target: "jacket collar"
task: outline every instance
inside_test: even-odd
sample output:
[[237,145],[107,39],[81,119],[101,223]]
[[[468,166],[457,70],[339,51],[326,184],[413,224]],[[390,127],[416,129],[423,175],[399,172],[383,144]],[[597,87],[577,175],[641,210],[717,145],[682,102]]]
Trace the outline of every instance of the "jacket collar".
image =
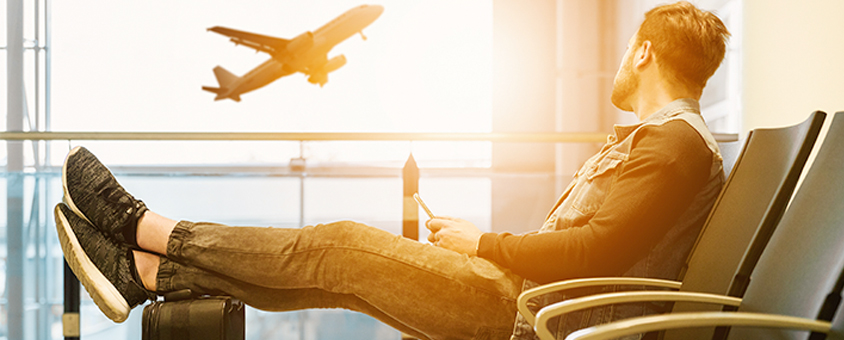
[[685,112],[692,112],[700,114],[700,105],[697,100],[689,98],[681,98],[683,99],[678,99],[668,104],[661,109],[640,122],[632,125],[614,125],[614,131],[615,135],[610,137],[610,142],[622,141],[628,137],[633,132],[640,127],[647,124],[657,124],[666,120],[667,119]]

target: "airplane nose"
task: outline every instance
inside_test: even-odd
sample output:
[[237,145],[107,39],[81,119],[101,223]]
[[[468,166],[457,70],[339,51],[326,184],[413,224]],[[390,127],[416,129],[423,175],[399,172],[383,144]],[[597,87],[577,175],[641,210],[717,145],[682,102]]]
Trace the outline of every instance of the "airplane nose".
[[383,12],[384,11],[384,7],[381,5],[370,5],[372,13],[373,13],[376,18],[380,16]]

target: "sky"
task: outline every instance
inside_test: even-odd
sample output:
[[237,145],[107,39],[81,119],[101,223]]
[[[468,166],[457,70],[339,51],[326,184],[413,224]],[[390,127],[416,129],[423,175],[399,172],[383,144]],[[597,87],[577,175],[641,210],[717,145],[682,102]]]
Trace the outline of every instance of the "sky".
[[[327,56],[345,55],[348,64],[329,75],[329,81],[323,88],[309,83],[301,73],[284,77],[265,87],[243,95],[240,103],[229,100],[213,101],[214,94],[200,90],[202,86],[217,86],[212,69],[219,65],[240,76],[267,60],[270,56],[229,42],[227,37],[205,30],[216,25],[288,39],[318,28],[362,2],[343,0],[293,1],[250,0],[237,2],[217,0],[155,1],[134,2],[94,0],[82,2],[51,1],[52,30],[51,119],[52,131],[242,132],[491,132],[492,30],[492,6],[490,1],[412,1],[388,0],[372,3],[384,6],[384,13],[364,31],[367,41],[356,35],[337,45]],[[302,148],[296,143],[180,142],[85,142],[113,164],[179,163],[284,162],[304,151],[305,156],[330,162],[377,159],[404,160],[410,149],[421,156],[420,162],[450,160],[489,161],[489,146],[461,145],[456,147],[419,143],[382,143],[361,149],[360,144],[340,146],[311,142]],[[32,88],[31,52],[27,52],[25,82]],[[24,15],[27,40],[33,35],[31,14]],[[51,162],[60,165],[65,152],[54,152]],[[31,89],[27,94],[30,108],[34,101]],[[58,143],[57,149],[74,146]]]
[[219,65],[240,76],[270,57],[230,42],[227,38],[205,30],[213,26],[222,26],[290,39],[306,31],[312,31],[362,2],[343,0],[296,1],[153,1],[133,2],[96,0],[81,2],[53,1],[53,129],[64,131],[317,131],[418,132],[441,131],[485,132],[491,130],[491,3],[483,1],[380,1],[386,11],[364,31],[368,41],[356,35],[339,44],[329,54],[329,58],[343,53],[349,62],[330,76],[325,88],[307,83],[305,75],[295,74],[281,79],[264,88],[244,95],[240,104],[229,100],[215,102],[212,94],[199,89],[204,85],[217,86],[211,69]]

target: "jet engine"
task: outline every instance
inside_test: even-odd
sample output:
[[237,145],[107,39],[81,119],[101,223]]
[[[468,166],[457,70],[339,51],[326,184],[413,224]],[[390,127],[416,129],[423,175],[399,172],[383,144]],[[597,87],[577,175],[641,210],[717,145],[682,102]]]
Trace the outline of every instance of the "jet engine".
[[313,84],[319,84],[321,88],[326,82],[327,84],[327,74],[323,72],[318,72],[320,73],[315,73],[310,75],[307,81]]
[[323,66],[323,70],[326,74],[335,71],[346,64],[346,60],[345,56],[342,54],[332,58]]
[[286,49],[290,52],[295,54],[301,51],[306,50],[312,47],[314,42],[313,32],[308,31],[298,36],[293,39],[287,44]]
[[308,81],[313,84],[318,84],[322,86],[327,83],[328,77],[328,73],[335,71],[346,64],[346,59],[344,55],[340,55],[330,59],[330,60],[317,71],[314,72],[309,75]]

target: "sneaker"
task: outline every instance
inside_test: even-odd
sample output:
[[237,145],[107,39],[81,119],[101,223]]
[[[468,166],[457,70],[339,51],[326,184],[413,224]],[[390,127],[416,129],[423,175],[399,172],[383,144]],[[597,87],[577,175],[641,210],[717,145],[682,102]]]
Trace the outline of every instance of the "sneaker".
[[135,265],[132,250],[108,238],[86,220],[77,215],[65,204],[59,202],[54,211],[59,239],[65,257],[71,269],[88,292],[94,302],[107,317],[118,323],[125,321],[131,309],[149,299],[155,300],[156,295],[143,287]]
[[148,209],[142,201],[136,199],[125,190],[117,181],[107,167],[100,162],[93,154],[84,147],[78,146],[70,151],[64,163],[62,170],[62,179],[64,194],[64,201],[74,213],[83,218],[111,237],[133,249],[139,249],[136,239],[137,222]]

